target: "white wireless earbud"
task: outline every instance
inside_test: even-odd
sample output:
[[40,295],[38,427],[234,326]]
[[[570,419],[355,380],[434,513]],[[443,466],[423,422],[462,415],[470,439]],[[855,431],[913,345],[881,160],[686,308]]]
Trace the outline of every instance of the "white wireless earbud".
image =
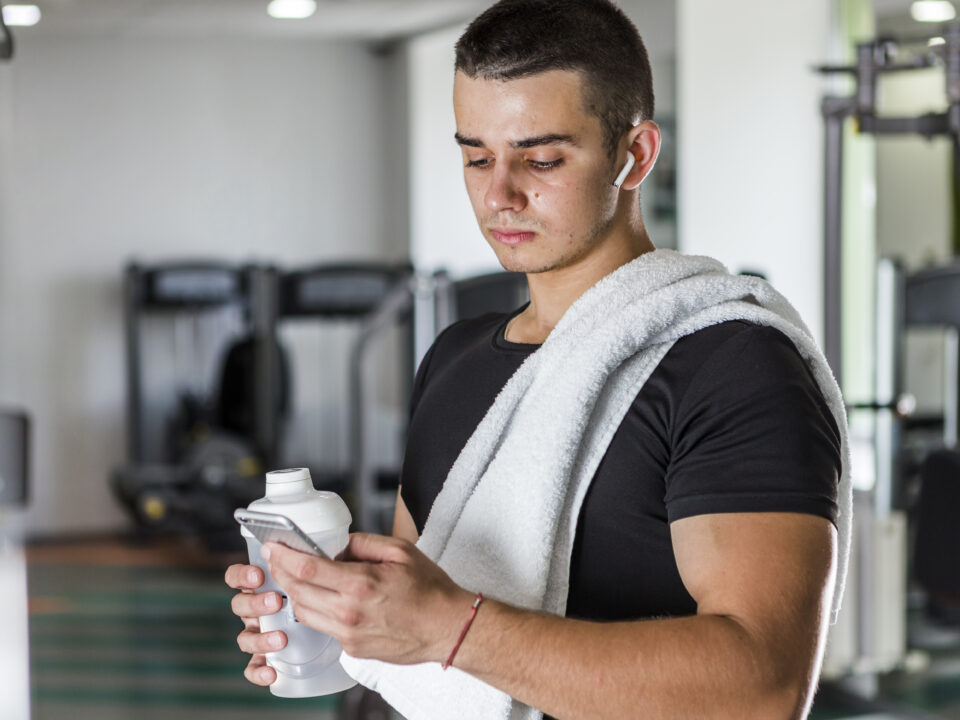
[[628,157],[626,162],[613,184],[615,188],[619,189],[634,166],[636,161],[633,153],[628,152]]

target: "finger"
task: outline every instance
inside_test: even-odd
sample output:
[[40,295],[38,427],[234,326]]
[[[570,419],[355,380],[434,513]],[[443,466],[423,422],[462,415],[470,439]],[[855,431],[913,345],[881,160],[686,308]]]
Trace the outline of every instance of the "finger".
[[247,680],[254,684],[262,686],[267,686],[273,683],[277,678],[275,670],[267,665],[263,655],[254,655],[244,671],[244,675]]
[[344,633],[347,627],[344,623],[340,622],[329,610],[325,611],[321,610],[305,605],[300,605],[294,604],[294,616],[300,623],[320,632],[330,635],[339,640],[344,637]]
[[234,596],[231,601],[231,609],[234,614],[243,618],[259,617],[276,613],[281,608],[281,599],[279,594],[275,592],[257,593],[242,592]]
[[289,578],[334,590],[349,577],[349,571],[343,563],[297,551],[276,543],[264,544],[264,556],[268,558],[271,574],[280,587],[287,588],[277,575]]
[[245,590],[255,590],[264,584],[264,573],[259,567],[251,565],[234,564],[228,567],[225,573],[225,581],[228,586],[234,589]]
[[409,541],[398,538],[374,534],[357,532],[350,535],[348,545],[340,556],[343,561],[378,562],[403,562],[409,559],[411,549],[415,547]]
[[274,578],[286,592],[291,604],[295,607],[309,607],[318,612],[330,614],[332,608],[341,603],[343,596],[340,592],[304,581],[287,574],[281,570],[278,570]]
[[237,637],[237,643],[240,649],[244,652],[254,654],[260,654],[278,651],[287,645],[287,637],[285,633],[281,631],[274,631],[266,633],[247,631],[243,631]]

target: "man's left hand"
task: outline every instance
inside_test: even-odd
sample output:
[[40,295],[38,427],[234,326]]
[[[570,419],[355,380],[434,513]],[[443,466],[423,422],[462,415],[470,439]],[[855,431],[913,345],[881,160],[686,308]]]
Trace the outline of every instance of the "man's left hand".
[[315,557],[272,542],[264,546],[273,578],[286,591],[298,620],[312,628],[335,637],[349,655],[400,664],[410,664],[432,661],[443,662],[451,650],[473,600],[473,595],[455,584],[447,574],[409,541],[372,534],[353,533],[346,548],[337,560]]

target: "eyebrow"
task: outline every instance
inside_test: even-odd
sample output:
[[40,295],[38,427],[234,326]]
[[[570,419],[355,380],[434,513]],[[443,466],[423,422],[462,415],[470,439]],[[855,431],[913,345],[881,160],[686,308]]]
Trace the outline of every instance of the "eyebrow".
[[[510,142],[511,147],[515,149],[521,149],[547,145],[559,145],[564,144],[576,146],[579,144],[577,136],[565,134],[560,134],[552,133]],[[464,146],[481,148],[486,146],[481,139],[468,137],[456,132],[455,139],[458,144]]]

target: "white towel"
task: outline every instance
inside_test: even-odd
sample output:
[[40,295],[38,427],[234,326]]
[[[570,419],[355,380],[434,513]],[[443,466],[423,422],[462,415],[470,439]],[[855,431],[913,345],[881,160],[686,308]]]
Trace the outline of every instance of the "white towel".
[[[571,554],[580,507],[594,473],[624,415],[651,373],[676,340],[705,327],[731,320],[744,320],[778,329],[791,339],[818,383],[842,434],[842,466],[839,490],[839,567],[832,608],[835,621],[842,596],[850,541],[852,504],[846,416],[840,391],[824,357],[803,321],[785,298],[760,278],[732,275],[714,259],[656,249],[607,275],[572,305],[543,344],[511,377],[459,455],[434,503],[418,545],[461,586],[515,606],[562,615],[566,605]],[[401,666],[343,655],[342,666],[360,683],[375,690],[409,720],[539,720],[541,713],[455,668],[443,672],[437,663]]]

